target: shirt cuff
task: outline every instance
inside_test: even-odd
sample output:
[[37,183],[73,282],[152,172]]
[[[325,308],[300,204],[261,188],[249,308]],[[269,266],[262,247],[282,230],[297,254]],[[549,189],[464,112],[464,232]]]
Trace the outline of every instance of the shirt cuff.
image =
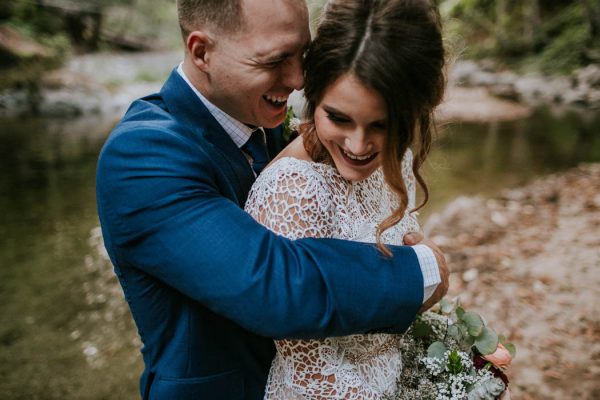
[[432,249],[425,245],[420,244],[418,245],[412,246],[417,256],[423,277],[424,287],[424,294],[423,303],[425,303],[433,294],[438,285],[441,283],[439,268],[435,255]]

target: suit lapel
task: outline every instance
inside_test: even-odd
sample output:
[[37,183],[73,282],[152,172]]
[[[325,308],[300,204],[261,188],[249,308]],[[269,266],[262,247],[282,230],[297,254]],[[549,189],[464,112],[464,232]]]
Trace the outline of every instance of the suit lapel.
[[243,206],[251,186],[255,180],[254,174],[246,158],[227,133],[212,115],[193,91],[175,69],[161,90],[161,94],[169,111],[178,122],[187,128],[188,138],[203,147],[201,137],[211,146],[211,156],[215,157],[216,163],[228,177],[230,181],[236,183],[233,188],[237,195],[239,204]]

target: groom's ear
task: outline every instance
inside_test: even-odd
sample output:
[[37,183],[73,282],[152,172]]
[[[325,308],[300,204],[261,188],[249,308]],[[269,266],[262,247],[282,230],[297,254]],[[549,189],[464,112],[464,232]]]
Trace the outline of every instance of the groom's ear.
[[202,31],[193,31],[188,36],[186,44],[188,52],[193,63],[201,70],[208,73],[209,58],[208,54],[214,43],[208,34]]

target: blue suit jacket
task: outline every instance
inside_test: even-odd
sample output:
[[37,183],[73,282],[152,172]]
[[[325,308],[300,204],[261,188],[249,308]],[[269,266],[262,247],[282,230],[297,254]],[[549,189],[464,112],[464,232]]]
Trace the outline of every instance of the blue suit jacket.
[[[415,252],[409,247],[393,248],[394,258],[386,259],[371,245],[328,239],[305,239],[292,241],[274,234],[257,223],[242,210],[254,177],[245,157],[177,72],[173,72],[159,93],[135,101],[107,140],[99,158],[97,174],[97,200],[104,241],[141,336],[145,370],[140,380],[143,399],[261,399],[274,351],[272,338],[317,338],[386,329],[391,332],[402,332],[408,327],[422,303],[423,281]],[[280,129],[266,130],[271,156],[283,146]]]

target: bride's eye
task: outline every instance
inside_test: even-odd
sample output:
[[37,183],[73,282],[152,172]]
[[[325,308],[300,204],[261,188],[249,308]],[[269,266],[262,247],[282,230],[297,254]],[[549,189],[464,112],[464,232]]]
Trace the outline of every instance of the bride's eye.
[[327,118],[333,122],[336,123],[345,123],[349,122],[349,119],[332,113],[327,112]]
[[373,125],[373,127],[377,130],[386,131],[387,129],[387,124],[384,122],[378,122]]

